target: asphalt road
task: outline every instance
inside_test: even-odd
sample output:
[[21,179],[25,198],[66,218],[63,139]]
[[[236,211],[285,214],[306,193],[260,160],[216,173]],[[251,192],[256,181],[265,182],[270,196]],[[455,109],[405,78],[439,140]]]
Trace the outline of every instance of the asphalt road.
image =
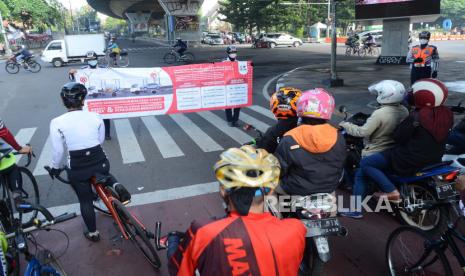
[[[117,177],[120,182],[125,184],[132,194],[139,194],[211,182],[215,180],[212,167],[222,149],[236,146],[252,138],[256,134],[244,132],[240,129],[229,128],[224,120],[224,112],[220,110],[206,113],[114,120],[112,126],[112,140],[105,142],[104,147],[111,163],[111,170]],[[13,76],[0,69],[0,115],[14,134],[24,142],[29,141],[35,149],[37,157],[30,166],[39,183],[41,194],[41,202],[47,207],[76,203],[77,199],[68,187],[50,179],[42,168],[49,163],[51,156],[50,145],[47,141],[49,123],[51,119],[65,112],[59,97],[60,86],[67,81],[67,71],[73,68],[79,68],[81,64],[74,64],[59,68],[54,68],[49,64],[42,64],[42,71],[37,74],[23,71]],[[300,66],[311,64],[327,63],[329,59],[329,47],[325,44],[306,44],[298,48],[283,47],[274,49],[252,49],[247,46],[239,46],[239,59],[248,59],[254,61],[253,107],[243,109],[241,115],[242,123],[251,123],[263,130],[274,122],[268,110],[268,103],[262,92],[265,85],[269,83],[270,90],[274,85],[269,79]],[[119,41],[122,47],[128,49],[130,60],[130,67],[145,67],[164,66],[162,56],[169,51],[167,47],[149,42],[138,41],[134,43],[127,41]],[[225,55],[225,47],[201,47],[189,49],[195,54],[198,62],[210,62],[222,59]],[[458,42],[438,42],[438,47],[448,47],[448,54],[442,56],[454,56],[463,49],[463,41]],[[200,147],[195,141],[201,139],[210,144]],[[193,129],[202,131],[202,136],[196,136]],[[338,59],[357,59],[357,57],[345,57],[341,55]],[[341,44],[338,49],[342,54],[344,49]],[[362,99],[359,104],[365,106],[366,102]]]

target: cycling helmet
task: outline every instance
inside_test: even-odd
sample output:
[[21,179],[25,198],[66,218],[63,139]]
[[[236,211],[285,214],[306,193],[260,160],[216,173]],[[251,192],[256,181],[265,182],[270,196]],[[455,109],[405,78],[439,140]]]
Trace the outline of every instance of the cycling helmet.
[[429,31],[422,31],[419,35],[419,39],[425,39],[430,40],[431,34]]
[[278,119],[286,119],[292,117],[297,117],[297,102],[299,98],[302,94],[301,90],[291,87],[282,87],[270,97],[270,108],[277,120]]
[[236,46],[232,45],[230,46],[228,46],[226,50],[227,54],[236,53],[237,53],[237,49]]
[[429,78],[430,79],[422,79],[416,82],[412,85],[414,104],[416,108],[430,107],[431,108],[441,106],[446,100],[448,96],[448,90],[446,86],[442,82],[438,80]]
[[86,53],[86,57],[90,59],[97,59],[98,57],[98,56],[94,51],[90,51]]
[[299,117],[314,118],[318,119],[329,120],[331,117],[335,107],[335,102],[333,96],[323,88],[314,88],[316,89],[305,91],[298,101],[297,106],[297,116]]
[[269,188],[273,189],[278,185],[280,172],[280,164],[276,157],[263,149],[257,149],[249,145],[245,145],[240,148],[231,148],[223,152],[220,156],[220,160],[215,164],[214,169],[216,177],[222,186],[227,189],[231,189],[243,187],[252,188]]
[[68,108],[77,108],[82,107],[83,103],[84,100],[87,94],[87,90],[85,86],[82,84],[75,82],[70,82],[66,84],[65,84],[62,89],[60,95],[63,101],[64,105]]
[[372,85],[367,89],[372,93],[377,95],[377,102],[380,104],[392,104],[399,103],[403,101],[405,96],[405,88],[403,84],[397,81],[393,80],[383,80]]

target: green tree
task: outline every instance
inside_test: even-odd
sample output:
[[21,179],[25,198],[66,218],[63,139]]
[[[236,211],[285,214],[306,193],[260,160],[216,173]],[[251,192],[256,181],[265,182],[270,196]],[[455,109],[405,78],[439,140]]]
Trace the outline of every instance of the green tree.
[[[58,10],[48,2],[44,0],[4,0],[6,5],[10,12],[11,18],[14,20],[21,21],[24,27],[30,29],[36,27],[43,30],[47,26],[52,26],[57,25],[60,20],[62,16]],[[53,3],[57,3],[54,0]]]
[[107,17],[103,25],[103,29],[106,31],[116,32],[120,32],[123,29],[127,28],[127,22],[124,20],[113,18],[111,17]]
[[81,29],[84,29],[88,31],[90,30],[92,26],[99,25],[100,25],[100,22],[97,16],[97,11],[90,7],[90,6],[87,5],[82,7],[81,8],[77,14],[75,15],[79,24]]
[[441,3],[441,16],[438,20],[437,23],[441,24],[444,19],[451,19],[453,23],[453,26],[462,27],[465,23],[465,0],[442,0]]
[[2,16],[3,19],[6,19],[10,17],[10,11],[7,5],[2,1],[0,1],[0,12]]

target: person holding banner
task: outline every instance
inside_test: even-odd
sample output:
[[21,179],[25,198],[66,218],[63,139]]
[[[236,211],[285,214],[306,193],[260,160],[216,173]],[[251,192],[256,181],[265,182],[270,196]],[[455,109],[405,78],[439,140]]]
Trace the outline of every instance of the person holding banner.
[[[91,51],[87,53],[87,57],[89,58],[87,62],[87,66],[81,67],[81,69],[97,69],[99,68],[98,63],[98,57],[96,53],[92,51]],[[105,140],[111,140],[111,134],[110,136],[111,126],[110,119],[103,119],[105,128]],[[69,77],[70,81],[75,82],[76,82],[75,75],[77,70],[73,69],[72,68],[69,72]]]
[[[240,108],[236,108],[232,109],[227,109],[225,110],[226,116],[227,121],[231,127],[236,127],[238,126],[237,122],[239,118],[240,112]],[[233,46],[228,46],[226,50],[228,57],[222,61],[227,62],[229,62],[227,61],[233,62],[237,61],[237,50],[236,46],[232,45]]]

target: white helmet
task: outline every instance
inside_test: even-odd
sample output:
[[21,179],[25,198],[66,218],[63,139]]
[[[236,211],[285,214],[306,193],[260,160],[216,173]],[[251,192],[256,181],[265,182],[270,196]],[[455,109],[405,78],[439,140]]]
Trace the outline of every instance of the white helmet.
[[377,95],[377,102],[380,104],[390,104],[401,103],[404,99],[406,91],[404,85],[398,81],[392,80],[384,80],[369,86],[368,90],[372,93]]

